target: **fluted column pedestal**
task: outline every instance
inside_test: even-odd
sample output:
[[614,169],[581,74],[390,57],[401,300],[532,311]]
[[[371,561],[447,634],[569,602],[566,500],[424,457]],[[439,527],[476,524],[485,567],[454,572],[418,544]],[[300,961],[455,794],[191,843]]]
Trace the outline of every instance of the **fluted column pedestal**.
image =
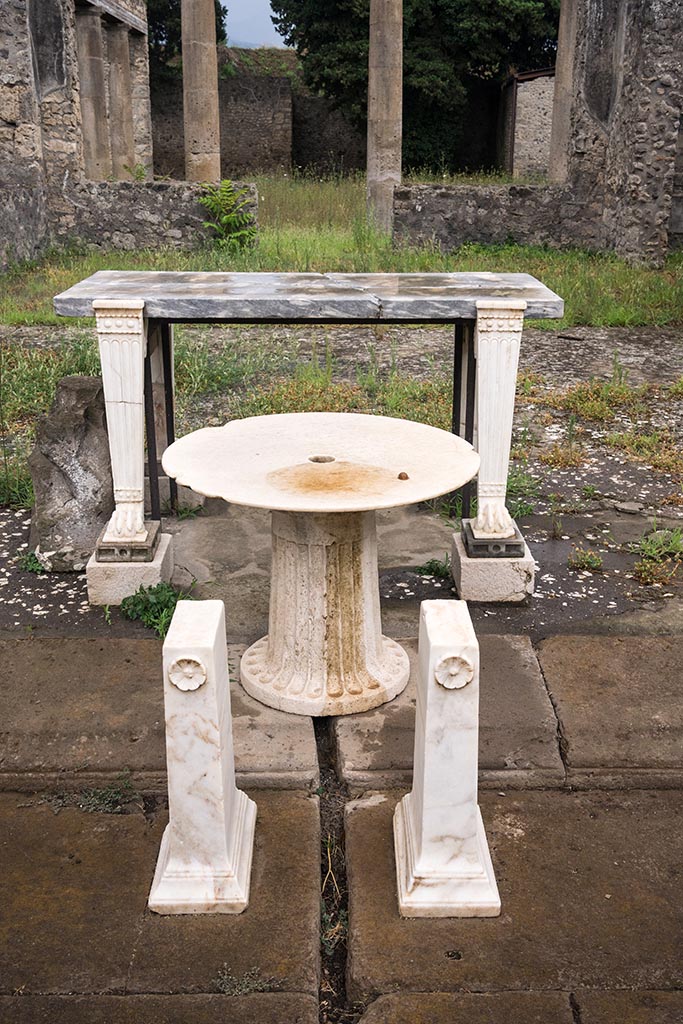
[[269,634],[251,646],[241,660],[241,682],[247,692],[268,706],[294,713],[315,716],[348,714],[369,710],[393,698],[405,688],[409,674],[408,656],[397,643],[381,634],[375,513],[302,513],[272,512],[272,562]]

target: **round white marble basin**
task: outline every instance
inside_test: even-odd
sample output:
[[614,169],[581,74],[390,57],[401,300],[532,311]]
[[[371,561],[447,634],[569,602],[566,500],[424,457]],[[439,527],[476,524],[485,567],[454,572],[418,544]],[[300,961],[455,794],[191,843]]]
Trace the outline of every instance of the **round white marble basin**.
[[200,429],[174,442],[164,453],[162,463],[166,474],[203,495],[222,498],[232,503],[287,512],[361,512],[416,503],[455,490],[477,475],[479,456],[468,443],[446,431],[407,420],[360,414],[314,412],[263,416],[233,421],[222,427]]

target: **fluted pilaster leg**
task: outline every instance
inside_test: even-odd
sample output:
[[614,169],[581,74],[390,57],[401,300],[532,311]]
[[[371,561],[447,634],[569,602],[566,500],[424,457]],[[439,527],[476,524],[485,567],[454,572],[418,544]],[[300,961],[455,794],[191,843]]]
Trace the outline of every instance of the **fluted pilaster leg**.
[[398,644],[381,634],[375,512],[322,514],[273,512],[272,519],[272,565],[269,634],[250,647],[241,660],[241,681],[247,692],[269,706],[296,713],[315,716],[347,714],[367,710],[394,698],[406,685],[409,673],[408,656]]
[[517,370],[526,301],[509,299],[478,301],[475,340],[477,367],[476,401],[477,407],[477,443],[481,461],[478,478],[477,493],[478,504],[477,517],[472,523],[473,534],[478,539],[503,539],[516,536],[515,525],[505,504],[513,421]]
[[144,519],[144,363],[147,342],[144,302],[132,300],[98,300],[93,303],[96,317],[114,487],[115,509],[101,541],[108,544],[144,543],[148,537]]

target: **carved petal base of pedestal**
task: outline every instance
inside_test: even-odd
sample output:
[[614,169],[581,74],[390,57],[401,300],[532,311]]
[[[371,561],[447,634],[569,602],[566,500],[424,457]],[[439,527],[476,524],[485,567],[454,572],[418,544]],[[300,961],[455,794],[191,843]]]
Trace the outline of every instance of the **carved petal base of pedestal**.
[[410,793],[397,804],[394,816],[394,834],[399,910],[402,917],[494,917],[500,915],[501,905],[481,814],[477,807],[477,832],[478,864],[454,864],[449,872],[418,865],[415,856],[416,843],[409,806]]
[[323,666],[322,670],[303,657],[295,671],[280,668],[270,661],[267,635],[251,646],[242,657],[240,668],[241,683],[249,694],[266,705],[286,712],[317,717],[358,713],[372,709],[394,698],[406,687],[409,676],[409,657],[398,643],[386,637],[381,637],[381,655],[377,667],[371,670],[367,665],[356,665],[348,669],[340,680]]

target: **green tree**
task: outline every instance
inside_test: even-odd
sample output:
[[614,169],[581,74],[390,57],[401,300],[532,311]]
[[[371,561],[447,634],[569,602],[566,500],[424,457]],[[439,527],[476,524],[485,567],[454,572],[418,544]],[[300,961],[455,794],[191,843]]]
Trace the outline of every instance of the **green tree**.
[[[510,70],[535,70],[554,64],[560,0],[404,0],[404,165],[458,169],[492,163],[499,87]],[[361,128],[366,122],[369,0],[272,0],[274,21],[287,43],[297,49],[308,87],[324,94]]]
[[[167,65],[181,54],[181,0],[147,0],[147,7],[150,59],[157,69]],[[226,43],[225,19],[227,15],[227,7],[218,0],[214,0],[216,13],[216,27],[217,41]]]

